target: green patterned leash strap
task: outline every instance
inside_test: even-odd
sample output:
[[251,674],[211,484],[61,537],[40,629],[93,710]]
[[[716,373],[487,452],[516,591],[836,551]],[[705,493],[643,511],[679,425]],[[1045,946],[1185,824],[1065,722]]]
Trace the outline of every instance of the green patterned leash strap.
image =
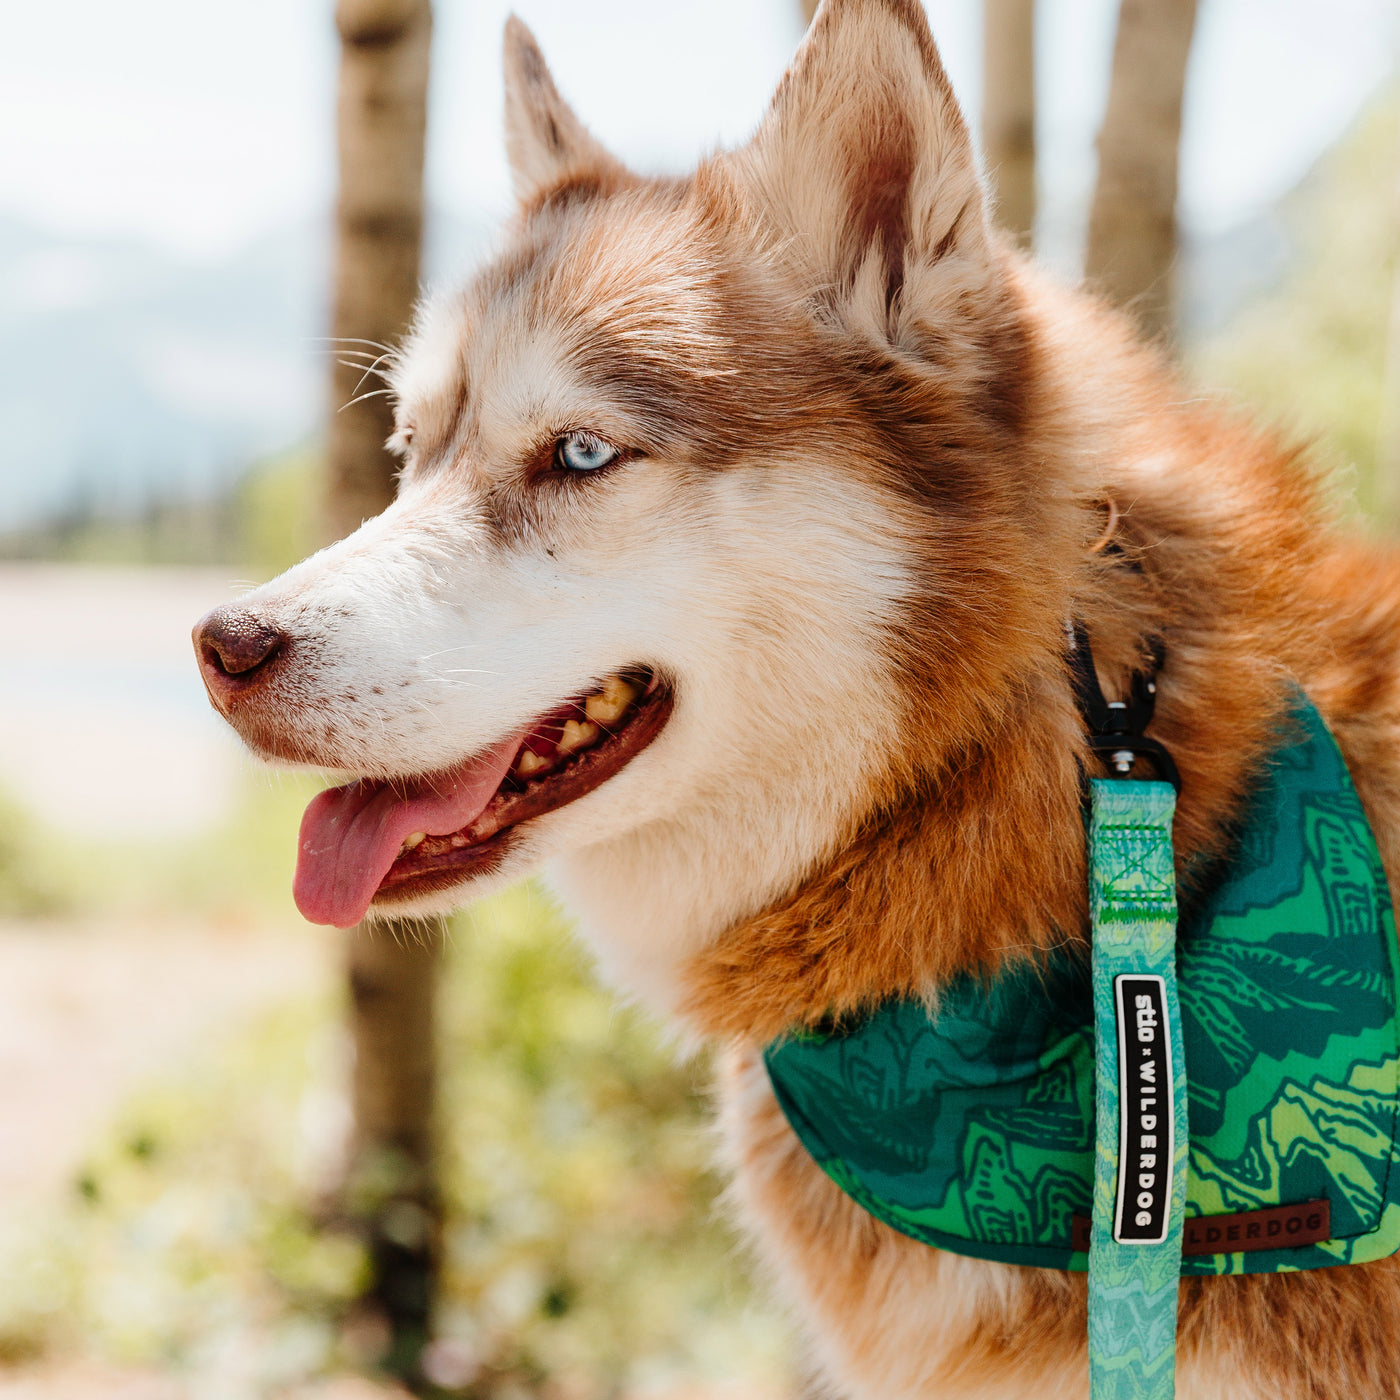
[[1095,1052],[1096,1135],[1089,1276],[1088,1328],[1091,1400],[1170,1400],[1175,1391],[1175,1338],[1188,1153],[1187,1102],[1175,964],[1177,906],[1171,834],[1176,792],[1167,782],[1092,779],[1089,845]]

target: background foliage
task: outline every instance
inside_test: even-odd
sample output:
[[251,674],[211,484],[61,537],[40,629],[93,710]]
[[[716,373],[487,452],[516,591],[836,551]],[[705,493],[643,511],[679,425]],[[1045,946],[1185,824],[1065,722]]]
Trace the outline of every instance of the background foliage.
[[[1227,387],[1296,439],[1305,440],[1334,475],[1338,496],[1379,528],[1393,529],[1400,492],[1387,504],[1377,488],[1386,436],[1400,431],[1395,405],[1385,403],[1400,379],[1386,386],[1387,369],[1400,347],[1396,289],[1400,247],[1400,93],[1394,89],[1366,109],[1350,134],[1324,157],[1280,211],[1296,254],[1283,282],[1251,304],[1190,357],[1199,382]],[[1400,470],[1399,455],[1390,470]]]

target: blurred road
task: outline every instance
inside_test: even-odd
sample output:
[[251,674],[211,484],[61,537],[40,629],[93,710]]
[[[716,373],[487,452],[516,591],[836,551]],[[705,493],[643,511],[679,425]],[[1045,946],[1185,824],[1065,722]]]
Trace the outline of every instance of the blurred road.
[[241,591],[225,570],[143,569],[37,564],[0,564],[0,786],[47,824],[86,835],[158,835],[185,832],[217,822],[231,802],[243,754],[232,735],[210,709],[194,663],[189,637],[192,624],[209,608]]
[[0,924],[0,1210],[72,1185],[74,1173],[107,1115],[144,1080],[170,1066],[193,1046],[274,1005],[320,991],[337,975],[336,937],[309,926],[290,937],[286,929],[212,928],[206,925],[124,925],[109,919],[75,926]]

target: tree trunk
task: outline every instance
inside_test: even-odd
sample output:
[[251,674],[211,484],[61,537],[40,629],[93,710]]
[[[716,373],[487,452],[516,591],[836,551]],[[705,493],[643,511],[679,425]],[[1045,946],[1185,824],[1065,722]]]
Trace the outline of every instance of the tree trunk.
[[995,191],[999,224],[1014,233],[1023,246],[1031,246],[1036,208],[1034,38],[1035,0],[984,0],[984,58],[983,141],[988,169]]
[[1183,93],[1197,7],[1196,0],[1121,0],[1107,109],[1098,140],[1099,174],[1090,217],[1086,272],[1089,282],[1119,305],[1133,310],[1148,334],[1169,339],[1174,325],[1174,264],[1177,247],[1176,201]]
[[[409,324],[419,285],[423,216],[423,173],[431,19],[431,0],[337,0],[336,21],[341,41],[338,111],[339,180],[332,330],[336,340],[328,440],[327,526],[330,536],[340,538],[386,507],[393,497],[395,464],[383,446],[392,429],[391,407],[371,362],[400,339]],[[439,1226],[433,1143],[435,1058],[433,1005],[441,930],[438,925],[405,922],[373,928],[363,923],[346,935],[355,1067],[353,1081],[354,1133],[344,1188],[344,1206],[366,1235],[373,1275],[362,1303],[369,1331],[384,1336],[387,1368],[414,1382],[430,1318]]]
[[[1375,508],[1385,524],[1393,532],[1400,530],[1400,257],[1396,257],[1392,271],[1390,316],[1382,370],[1382,401],[1377,433],[1374,487]],[[1393,227],[1400,227],[1400,181],[1394,188]]]
[[[337,0],[336,20],[341,39],[338,121],[339,175],[333,330],[343,351],[368,350],[370,360],[398,341],[409,324],[418,291],[423,217],[423,172],[431,15],[430,0]],[[381,380],[352,365],[337,363],[334,369],[328,451],[329,480],[328,513],[331,536],[339,538],[384,509],[394,495],[393,463],[382,447],[393,426],[386,398],[359,396],[383,387]],[[365,357],[339,352],[337,362]]]
[[354,1065],[352,1087],[354,1130],[343,1190],[344,1209],[366,1240],[372,1271],[359,1305],[360,1319],[382,1353],[377,1359],[383,1367],[411,1383],[420,1379],[420,1355],[429,1335],[440,1240],[441,1207],[436,1175],[434,1116],[436,1080],[435,1003],[442,928],[435,922],[397,921],[372,927],[364,923],[349,931],[346,943]]

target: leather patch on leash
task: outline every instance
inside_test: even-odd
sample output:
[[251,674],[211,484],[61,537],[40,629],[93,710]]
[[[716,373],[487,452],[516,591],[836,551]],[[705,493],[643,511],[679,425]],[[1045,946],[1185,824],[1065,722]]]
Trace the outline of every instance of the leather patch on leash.
[[[1330,1238],[1330,1203],[1326,1198],[1312,1201],[1231,1214],[1187,1218],[1184,1223],[1183,1256],[1192,1256],[1249,1252],[1264,1249],[1300,1246],[1322,1242]],[[1091,1229],[1089,1216],[1075,1215],[1072,1219],[1072,1246],[1077,1251],[1086,1252],[1089,1248]]]

